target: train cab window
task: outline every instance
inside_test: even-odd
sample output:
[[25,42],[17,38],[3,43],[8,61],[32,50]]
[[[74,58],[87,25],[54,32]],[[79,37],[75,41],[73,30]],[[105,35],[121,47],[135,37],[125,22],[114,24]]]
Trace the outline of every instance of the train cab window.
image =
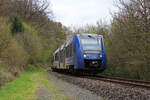
[[102,47],[101,49],[101,43],[100,39],[93,37],[90,37],[86,38],[81,38],[81,42],[82,44],[83,50],[90,50],[91,51],[92,50],[101,51]]

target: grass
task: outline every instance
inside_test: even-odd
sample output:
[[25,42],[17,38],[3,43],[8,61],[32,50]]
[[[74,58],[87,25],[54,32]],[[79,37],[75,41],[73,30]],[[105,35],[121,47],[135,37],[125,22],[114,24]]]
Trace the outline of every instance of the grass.
[[64,94],[62,90],[56,87],[55,83],[54,83],[46,78],[46,76],[48,73],[44,71],[39,71],[37,72],[27,72],[22,75],[18,78],[2,87],[1,89],[0,87],[0,100],[36,100],[38,97],[37,92],[39,88],[40,87],[44,87],[48,93],[47,92],[48,96],[49,94],[50,100],[67,100],[68,97],[65,95]]
[[13,82],[9,83],[0,89],[0,100],[35,100],[36,96],[34,95],[36,90],[36,84],[35,84],[36,82],[34,78],[33,77],[29,77],[31,76],[35,73],[28,72],[24,74],[15,80]]

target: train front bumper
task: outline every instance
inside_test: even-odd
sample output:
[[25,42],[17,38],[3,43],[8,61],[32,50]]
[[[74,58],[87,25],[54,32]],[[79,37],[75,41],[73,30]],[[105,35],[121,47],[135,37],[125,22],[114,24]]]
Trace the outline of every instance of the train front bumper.
[[100,71],[105,69],[103,68],[102,67],[102,61],[103,59],[101,54],[99,53],[95,54],[84,54],[84,65],[83,69],[85,70],[96,71]]

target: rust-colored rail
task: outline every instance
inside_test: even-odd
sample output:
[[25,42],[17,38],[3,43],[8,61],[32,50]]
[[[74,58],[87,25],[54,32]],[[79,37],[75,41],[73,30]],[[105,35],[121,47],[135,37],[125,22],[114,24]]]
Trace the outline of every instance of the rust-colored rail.
[[98,76],[100,77],[96,76],[92,77],[88,76],[84,76],[84,78],[92,79],[97,80],[101,80],[102,81],[116,83],[130,86],[135,87],[139,87],[143,88],[150,89],[150,82],[144,81],[134,80],[130,79],[116,78],[110,77]]

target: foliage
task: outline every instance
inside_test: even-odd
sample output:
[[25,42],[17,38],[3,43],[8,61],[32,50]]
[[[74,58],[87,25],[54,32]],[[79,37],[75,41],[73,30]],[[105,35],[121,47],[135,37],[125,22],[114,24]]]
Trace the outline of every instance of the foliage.
[[13,21],[12,24],[12,28],[11,30],[14,36],[16,34],[19,32],[23,32],[24,30],[24,28],[21,21],[18,17],[19,16],[16,16]]
[[[145,17],[149,15],[148,14],[144,9],[146,9],[148,10],[145,4],[146,4],[147,1],[143,0],[143,1],[136,0],[132,0],[128,3],[122,0],[120,0],[120,6],[122,7],[120,11],[117,15],[114,15],[113,21],[111,25],[112,43],[112,52],[115,54],[111,54],[108,56],[111,56],[111,63],[114,63],[114,67],[118,67],[120,66],[128,68],[128,72],[127,72],[131,78],[146,80],[149,80],[148,76],[149,78],[150,73],[147,73],[149,69],[149,64],[150,64],[149,60],[149,56],[148,56],[150,53],[149,51],[150,49],[148,45],[149,38],[150,34],[149,24],[147,24],[149,21],[148,17]],[[142,15],[141,12],[144,12]]]
[[[12,19],[13,18],[11,17],[16,16],[14,20],[13,19],[12,29],[12,33],[15,34],[14,38],[15,38],[20,46],[24,48],[24,50],[28,53],[29,57],[28,64],[41,63],[46,64],[44,63],[49,63],[50,60],[52,56],[53,51],[60,45],[64,42],[65,38],[65,34],[62,27],[61,23],[53,22],[55,21],[51,20],[49,16],[46,15],[52,15],[52,12],[49,13],[47,12],[48,6],[49,5],[46,0],[45,0],[42,2],[41,2],[38,0],[23,0],[17,1],[19,0],[17,0],[11,1],[12,5],[11,4],[12,9],[13,10],[9,11],[11,9],[7,9],[8,11],[9,12],[13,11],[12,12],[11,14],[9,13],[5,13],[5,11],[1,10],[2,15],[3,17],[3,14],[11,18],[10,19],[11,21]],[[1,3],[6,6],[10,6],[9,2],[5,2],[2,0],[1,0],[2,1]],[[16,34],[16,32],[20,32],[23,34]],[[50,42],[53,41],[55,45],[54,45]],[[57,37],[57,41],[56,39]]]
[[0,31],[1,29],[0,34],[0,55],[1,53],[4,49],[8,47],[11,42],[11,39],[9,27],[8,20],[5,18],[0,17],[0,24],[1,22],[0,27]]
[[27,51],[30,56],[29,64],[30,63],[31,64],[35,64],[33,63],[37,62],[38,59],[42,52],[43,47],[42,46],[40,38],[37,33],[34,29],[35,28],[33,28],[30,26],[24,23],[25,30],[24,34],[23,34],[21,39],[20,40],[24,43],[22,45],[26,51]]
[[3,25],[0,25],[0,48],[1,46],[0,50],[1,51],[0,53],[0,57],[1,61],[7,65],[8,65],[9,68],[7,69],[12,72],[16,72],[18,70],[16,69],[21,69],[26,63],[28,59],[28,55],[24,49],[18,44],[16,40],[14,40],[10,32],[9,26],[6,19],[5,18],[1,18],[0,23]]
[[[39,67],[51,66],[51,60],[53,51],[64,42],[65,42],[65,31],[61,23],[55,22],[52,18],[52,14],[53,16],[51,9],[49,9],[49,3],[47,3],[47,0],[42,0],[42,2],[39,0],[0,0],[0,30],[0,62],[5,65],[0,67],[3,69],[7,69],[6,74],[8,71],[8,76],[13,75],[13,76],[17,76],[25,70],[31,71],[36,70],[41,68]],[[0,76],[0,81],[3,81],[5,73],[6,72],[2,71],[0,72],[1,78]],[[51,12],[46,12],[49,11]]]
[[7,48],[2,52],[1,57],[2,59],[5,63],[6,64],[9,66],[9,70],[13,72],[17,71],[17,69],[21,69],[20,70],[24,67],[22,66],[25,66],[28,60],[28,55],[24,49],[20,46],[18,44],[15,40],[12,40],[11,43],[8,48]]

